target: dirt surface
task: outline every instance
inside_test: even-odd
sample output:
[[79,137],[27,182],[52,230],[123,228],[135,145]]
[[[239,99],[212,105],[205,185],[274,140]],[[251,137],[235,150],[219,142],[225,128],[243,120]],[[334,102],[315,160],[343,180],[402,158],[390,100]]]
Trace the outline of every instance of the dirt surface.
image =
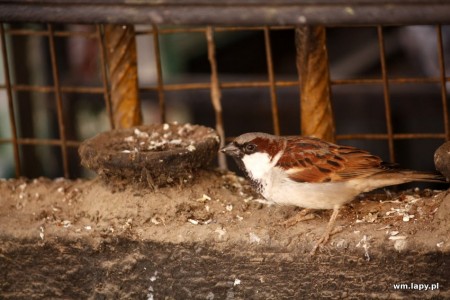
[[[189,182],[151,190],[129,186],[120,192],[98,180],[34,179],[0,180],[0,297],[12,299],[33,298],[100,299],[292,299],[307,295],[316,298],[375,298],[396,299],[450,298],[450,199],[444,191],[411,190],[397,194],[385,192],[362,196],[341,211],[337,224],[342,230],[334,235],[325,247],[320,248],[316,256],[310,257],[308,253],[323,231],[330,216],[331,211],[317,211],[316,218],[285,229],[280,223],[299,212],[299,208],[272,206],[259,203],[245,180],[232,174],[215,171],[201,171]],[[392,285],[401,283],[440,284],[434,291],[396,290]]]

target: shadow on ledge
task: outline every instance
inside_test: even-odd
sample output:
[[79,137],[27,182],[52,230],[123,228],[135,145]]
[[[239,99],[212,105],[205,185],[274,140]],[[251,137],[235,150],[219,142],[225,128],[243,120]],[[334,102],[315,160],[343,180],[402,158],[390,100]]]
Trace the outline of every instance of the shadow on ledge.
[[[111,238],[94,247],[85,243],[62,240],[38,244],[33,241],[15,240],[6,242],[1,246],[0,263],[0,291],[3,299],[45,299],[54,298],[77,299],[300,299],[304,298],[319,299],[351,298],[404,299],[448,299],[450,295],[449,286],[450,276],[449,253],[434,253],[422,254],[411,252],[400,253],[392,251],[372,252],[369,262],[358,253],[332,251],[312,257],[305,253],[280,252],[276,249],[244,245],[218,251],[206,243],[178,244],[134,241],[123,238]],[[396,289],[395,284],[405,284],[410,288]],[[428,284],[428,290],[418,290],[420,284]],[[411,284],[418,284],[413,290]]]

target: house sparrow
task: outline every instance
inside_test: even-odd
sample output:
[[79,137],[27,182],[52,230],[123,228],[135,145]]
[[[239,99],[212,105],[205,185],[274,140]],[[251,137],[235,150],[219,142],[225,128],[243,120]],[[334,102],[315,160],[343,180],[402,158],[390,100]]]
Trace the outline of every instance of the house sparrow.
[[246,174],[258,192],[269,202],[284,205],[293,205],[309,209],[334,209],[324,233],[310,253],[314,254],[318,246],[326,243],[331,235],[339,210],[343,205],[352,201],[358,194],[387,186],[400,184],[413,181],[422,181],[441,182],[446,180],[438,174],[399,169],[395,164],[387,163],[366,151],[348,146],[341,146],[311,137],[280,137],[264,133],[247,133],[238,137],[231,143],[219,150],[233,157],[239,166]]

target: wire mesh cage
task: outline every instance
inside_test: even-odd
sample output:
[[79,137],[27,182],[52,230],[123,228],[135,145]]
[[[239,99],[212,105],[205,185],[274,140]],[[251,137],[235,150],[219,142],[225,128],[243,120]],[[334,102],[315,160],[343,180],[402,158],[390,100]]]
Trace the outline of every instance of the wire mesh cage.
[[[394,0],[390,1],[230,0],[164,0],[158,1],[86,0],[0,1],[0,229],[0,252],[0,295],[59,298],[258,299],[343,298],[423,298],[425,294],[411,293],[420,288],[395,283],[423,281],[430,293],[426,297],[449,297],[449,197],[446,192],[429,189],[411,189],[397,193],[387,190],[364,196],[344,207],[334,208],[330,222],[341,212],[337,223],[344,225],[314,261],[307,255],[315,237],[323,232],[325,218],[290,227],[280,227],[298,212],[297,208],[263,205],[247,180],[227,170],[238,170],[220,154],[213,170],[201,170],[191,184],[163,177],[168,186],[142,180],[142,173],[129,175],[146,186],[106,185],[82,165],[79,150],[84,141],[106,131],[99,148],[108,148],[109,134],[121,130],[131,135],[149,137],[139,129],[148,126],[162,132],[189,130],[198,123],[208,135],[209,148],[215,156],[219,141],[222,145],[245,132],[260,131],[282,136],[309,135],[340,144],[361,148],[410,170],[434,171],[433,152],[450,137],[448,98],[450,55],[450,5],[442,1]],[[177,173],[180,166],[172,160],[171,173]],[[131,136],[119,135],[120,141],[129,141]],[[193,151],[197,145],[188,144],[184,150]],[[127,148],[118,152],[133,156]],[[317,212],[320,218],[329,211]]]
[[[140,25],[131,34],[137,41],[137,72],[136,83],[141,102],[135,106],[144,114],[144,123],[181,121],[199,123],[222,129],[227,139],[247,131],[265,131],[280,135],[292,135],[301,133],[300,100],[301,84],[297,70],[297,56],[294,27],[286,26],[208,27]],[[432,152],[449,137],[446,62],[448,31],[446,26],[436,25],[383,27],[379,25],[358,27],[327,27],[327,40],[329,74],[318,74],[328,90],[333,110],[332,132],[335,140],[371,150],[389,161],[397,161],[412,168],[432,169],[432,161],[413,157],[432,157]],[[103,130],[115,127],[110,95],[122,93],[112,89],[103,25],[59,25],[3,23],[1,28],[2,42],[3,82],[1,86],[4,119],[1,142],[5,155],[3,176],[24,176],[35,177],[40,175],[74,177],[82,176],[76,151],[81,141]]]

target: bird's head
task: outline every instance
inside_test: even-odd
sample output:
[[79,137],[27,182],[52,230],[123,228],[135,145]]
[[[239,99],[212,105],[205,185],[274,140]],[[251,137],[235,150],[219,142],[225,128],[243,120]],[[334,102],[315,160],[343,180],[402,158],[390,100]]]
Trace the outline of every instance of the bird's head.
[[276,161],[274,159],[282,150],[284,146],[283,139],[276,136],[264,133],[254,132],[256,133],[247,133],[239,136],[232,141],[232,142],[220,149],[220,151],[234,158],[240,168],[248,173],[249,177],[256,178],[260,177],[275,165]]

